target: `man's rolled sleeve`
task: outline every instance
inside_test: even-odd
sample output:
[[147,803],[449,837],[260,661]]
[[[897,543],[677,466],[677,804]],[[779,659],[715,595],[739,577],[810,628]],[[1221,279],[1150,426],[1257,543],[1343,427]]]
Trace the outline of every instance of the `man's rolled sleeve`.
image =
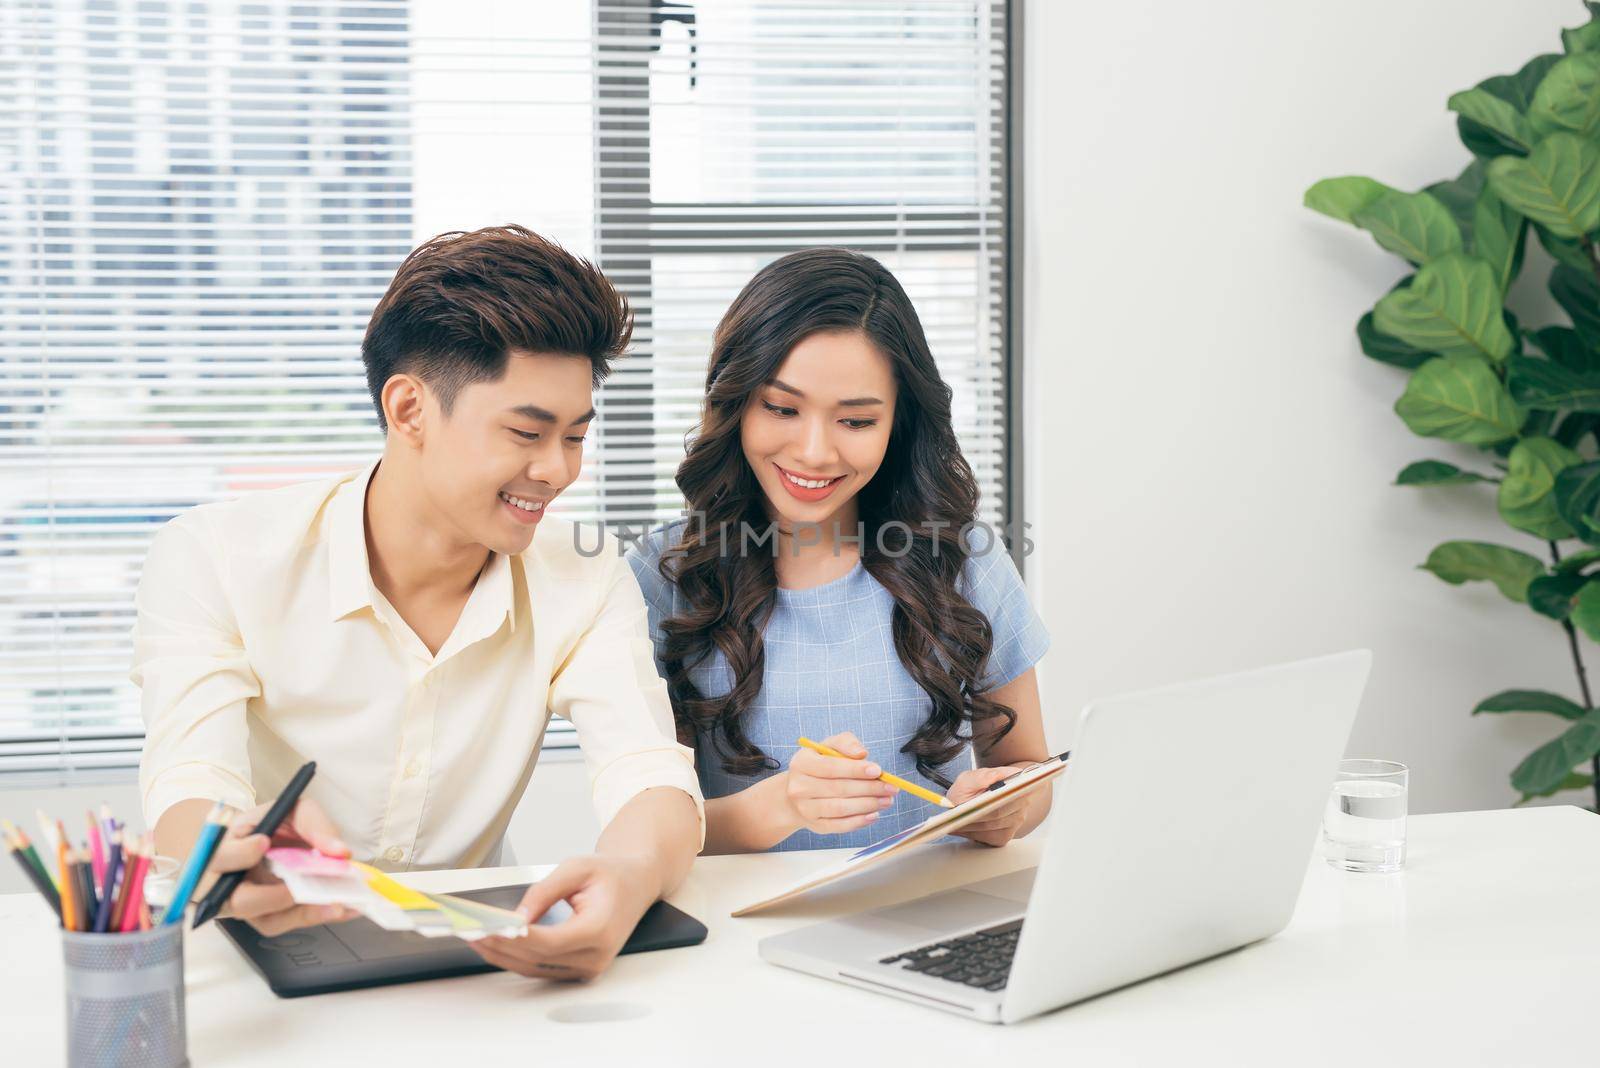
[[153,539],[137,591],[131,679],[141,690],[141,709],[147,732],[140,767],[140,787],[146,824],[151,827],[170,806],[188,799],[217,800],[242,809],[255,804],[247,747],[246,702],[260,694],[260,685],[247,659],[217,568],[194,518],[169,523]]
[[696,806],[702,846],[705,833],[704,801],[695,771],[693,750],[678,743],[666,685],[657,672],[653,646],[648,634],[645,603],[631,570],[609,551],[603,555],[609,562],[605,591],[593,621],[557,672],[549,691],[549,711],[573,722],[589,772],[594,808],[603,828],[628,801],[646,789],[671,786],[689,795]]

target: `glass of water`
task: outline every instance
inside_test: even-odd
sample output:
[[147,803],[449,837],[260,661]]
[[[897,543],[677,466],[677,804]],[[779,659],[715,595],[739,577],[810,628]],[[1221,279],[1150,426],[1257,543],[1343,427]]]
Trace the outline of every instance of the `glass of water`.
[[1347,759],[1340,762],[1323,820],[1324,854],[1330,865],[1348,871],[1388,873],[1401,871],[1404,862],[1408,787],[1408,767],[1393,761],[1370,759]]

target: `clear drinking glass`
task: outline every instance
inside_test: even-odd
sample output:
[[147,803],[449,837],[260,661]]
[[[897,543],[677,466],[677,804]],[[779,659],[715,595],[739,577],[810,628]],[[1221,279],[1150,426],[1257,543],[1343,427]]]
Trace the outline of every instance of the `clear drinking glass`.
[[1404,862],[1409,769],[1401,763],[1374,759],[1347,759],[1340,762],[1323,820],[1324,853],[1329,865],[1348,871],[1388,873],[1401,871]]

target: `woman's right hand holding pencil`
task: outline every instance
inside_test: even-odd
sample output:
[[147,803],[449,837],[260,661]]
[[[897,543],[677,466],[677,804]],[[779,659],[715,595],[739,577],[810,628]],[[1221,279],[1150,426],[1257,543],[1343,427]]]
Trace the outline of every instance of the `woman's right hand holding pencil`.
[[825,739],[824,745],[840,753],[844,757],[826,756],[803,747],[797,751],[782,778],[786,779],[782,800],[794,829],[804,828],[820,834],[840,834],[870,825],[892,804],[895,788],[878,779],[883,769],[867,759],[867,750],[853,733],[844,732]]

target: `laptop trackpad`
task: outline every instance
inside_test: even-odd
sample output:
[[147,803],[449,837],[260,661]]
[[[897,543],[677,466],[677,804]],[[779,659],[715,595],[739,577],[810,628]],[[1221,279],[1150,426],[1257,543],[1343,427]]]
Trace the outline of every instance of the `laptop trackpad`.
[[979,926],[1016,917],[1025,909],[1018,902],[964,889],[943,892],[923,899],[876,911],[871,915],[895,922],[942,930]]

